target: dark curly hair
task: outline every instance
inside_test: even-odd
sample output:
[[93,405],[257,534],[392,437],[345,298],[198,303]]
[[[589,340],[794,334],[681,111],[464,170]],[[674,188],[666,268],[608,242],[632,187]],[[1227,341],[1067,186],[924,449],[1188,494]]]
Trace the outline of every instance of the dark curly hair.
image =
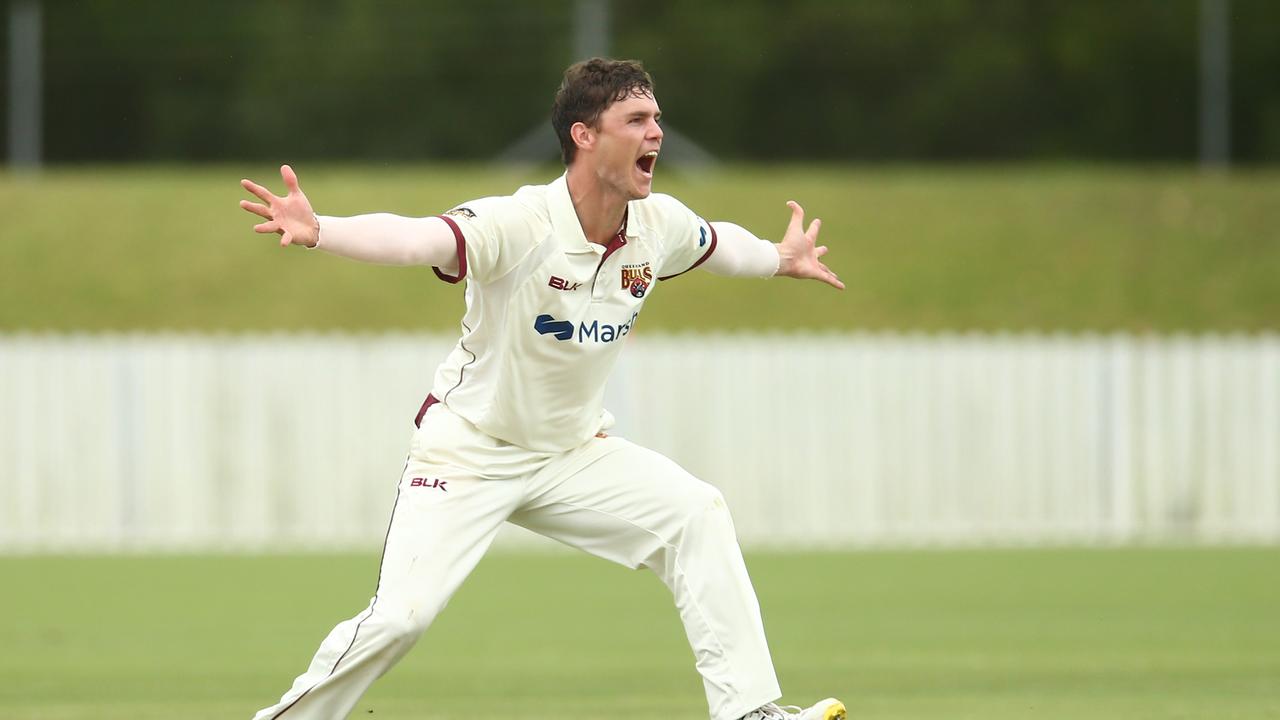
[[553,102],[551,120],[561,146],[563,163],[568,166],[576,156],[577,148],[570,134],[570,129],[577,121],[592,127],[597,127],[601,114],[615,102],[631,97],[654,96],[654,82],[640,62],[632,60],[615,60],[596,57],[576,63],[567,68]]

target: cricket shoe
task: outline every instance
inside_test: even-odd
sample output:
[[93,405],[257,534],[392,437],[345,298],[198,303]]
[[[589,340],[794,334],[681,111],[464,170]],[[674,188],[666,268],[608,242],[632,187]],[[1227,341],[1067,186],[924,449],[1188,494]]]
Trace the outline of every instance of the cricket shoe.
[[833,698],[827,698],[807,708],[801,708],[797,706],[782,706],[772,703],[767,704],[747,714],[741,720],[847,720],[847,712],[843,703]]

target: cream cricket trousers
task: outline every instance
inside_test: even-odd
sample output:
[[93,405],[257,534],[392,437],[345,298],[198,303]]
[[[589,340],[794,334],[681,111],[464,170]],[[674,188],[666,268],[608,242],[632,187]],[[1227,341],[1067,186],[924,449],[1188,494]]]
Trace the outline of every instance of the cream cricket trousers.
[[671,590],[702,677],[712,720],[735,720],[781,695],[764,634],[758,602],[746,570],[722,494],[661,455],[618,438],[595,438],[565,453],[539,453],[512,446],[485,435],[438,403],[424,415],[401,478],[388,529],[375,594],[366,610],[332,629],[308,667],[278,703],[257,713],[254,720],[335,720],[346,717],[372,682],[390,669],[414,644],[480,560],[505,520],[627,567],[652,569]]

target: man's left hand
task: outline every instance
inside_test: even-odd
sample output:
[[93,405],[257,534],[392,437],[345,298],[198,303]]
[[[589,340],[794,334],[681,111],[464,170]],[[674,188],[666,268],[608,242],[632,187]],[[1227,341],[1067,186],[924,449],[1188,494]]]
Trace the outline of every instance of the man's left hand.
[[804,212],[802,207],[793,200],[786,203],[792,209],[792,216],[784,237],[777,247],[780,257],[777,275],[802,279],[817,279],[843,291],[846,285],[824,264],[819,260],[828,252],[827,246],[817,246],[816,243],[821,224],[820,220],[815,218],[810,224],[807,231],[803,229]]

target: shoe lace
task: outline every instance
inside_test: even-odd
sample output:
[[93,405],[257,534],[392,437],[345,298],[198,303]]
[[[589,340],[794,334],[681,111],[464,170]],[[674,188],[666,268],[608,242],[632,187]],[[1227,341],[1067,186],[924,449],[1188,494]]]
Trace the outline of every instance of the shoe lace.
[[769,703],[745,715],[741,720],[793,720],[803,709],[797,706],[780,706],[775,703]]

